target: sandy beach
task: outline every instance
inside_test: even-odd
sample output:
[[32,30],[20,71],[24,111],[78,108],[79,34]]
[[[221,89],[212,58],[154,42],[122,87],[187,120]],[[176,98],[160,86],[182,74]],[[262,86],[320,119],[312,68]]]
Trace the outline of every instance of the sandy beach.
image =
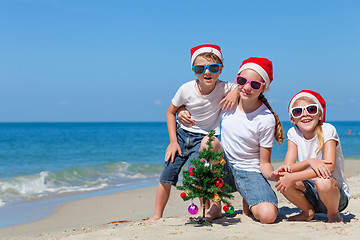
[[[348,208],[341,214],[344,219],[344,223],[327,223],[325,214],[317,214],[314,220],[307,222],[288,222],[286,218],[299,212],[298,208],[288,202],[281,194],[277,192],[279,203],[279,213],[276,223],[268,225],[262,224],[242,214],[242,197],[236,192],[233,202],[236,212],[230,216],[223,214],[223,218],[215,220],[212,227],[199,227],[192,225],[185,225],[191,216],[187,211],[190,201],[185,202],[179,197],[180,191],[173,188],[169,201],[164,214],[164,218],[154,223],[145,222],[144,219],[152,216],[155,198],[156,186],[120,192],[110,195],[92,197],[68,203],[58,208],[54,214],[42,220],[26,224],[0,229],[0,239],[7,239],[193,239],[199,237],[211,239],[267,239],[271,238],[312,239],[316,238],[337,239],[356,239],[360,233],[360,223],[359,219],[360,213],[360,165],[358,160],[345,160],[345,171],[352,195]],[[198,199],[193,202],[198,205]]]

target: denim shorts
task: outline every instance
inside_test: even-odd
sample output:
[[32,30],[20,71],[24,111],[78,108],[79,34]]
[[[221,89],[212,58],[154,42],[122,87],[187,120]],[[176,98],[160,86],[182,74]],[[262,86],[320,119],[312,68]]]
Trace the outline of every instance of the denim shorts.
[[183,166],[187,161],[189,159],[194,159],[192,158],[198,159],[200,146],[202,139],[207,135],[199,133],[193,133],[185,130],[181,128],[177,124],[177,140],[181,150],[182,156],[176,153],[173,163],[170,158],[168,161],[164,163],[163,169],[160,178],[160,183],[165,184],[171,184],[175,186],[178,180],[178,176]]
[[273,203],[277,208],[278,204],[278,200],[275,193],[272,189],[268,181],[264,177],[261,173],[251,171],[239,170],[232,167],[225,163],[225,169],[228,173],[227,177],[223,181],[227,183],[232,187],[234,193],[237,190],[248,204],[250,208],[253,206],[263,202]]
[[[327,209],[323,202],[321,201],[319,196],[318,193],[315,188],[314,183],[308,180],[303,181],[303,182],[305,186],[305,196],[310,203],[314,208],[316,213],[327,213]],[[339,206],[338,208],[339,212],[343,211],[348,205],[348,198],[343,189],[341,188],[339,189],[340,193],[340,197]]]

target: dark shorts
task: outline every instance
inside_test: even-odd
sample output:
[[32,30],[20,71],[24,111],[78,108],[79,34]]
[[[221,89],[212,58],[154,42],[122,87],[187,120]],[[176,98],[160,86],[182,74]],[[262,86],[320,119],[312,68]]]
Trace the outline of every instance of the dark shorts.
[[[305,196],[310,203],[314,208],[316,213],[327,213],[327,209],[323,202],[321,201],[319,196],[316,190],[314,185],[311,181],[305,180],[303,182],[305,186]],[[339,212],[343,211],[348,205],[348,198],[343,189],[341,188],[338,190],[340,191],[340,195],[339,208],[338,207]]]
[[167,184],[171,184],[175,186],[178,180],[178,176],[183,166],[187,161],[189,159],[194,159],[192,158],[198,159],[199,152],[200,146],[202,139],[207,135],[199,133],[193,133],[185,130],[179,127],[179,124],[177,127],[177,140],[181,150],[183,156],[180,156],[178,153],[175,155],[174,162],[171,161],[171,159],[167,162],[164,163],[163,169],[160,178],[160,183]]

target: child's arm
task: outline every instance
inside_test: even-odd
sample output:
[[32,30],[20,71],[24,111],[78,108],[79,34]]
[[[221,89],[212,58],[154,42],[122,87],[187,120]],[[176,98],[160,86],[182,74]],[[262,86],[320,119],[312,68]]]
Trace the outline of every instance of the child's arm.
[[286,153],[284,165],[281,166],[273,172],[274,178],[275,176],[276,181],[278,181],[280,177],[284,176],[284,172],[289,172],[290,174],[293,170],[291,166],[292,165],[296,162],[297,152],[297,145],[290,140],[288,140],[288,144],[287,153]]
[[180,108],[175,106],[171,103],[167,111],[166,116],[168,129],[169,135],[170,143],[167,148],[165,154],[165,162],[167,162],[171,157],[171,161],[174,162],[174,159],[176,152],[179,152],[179,155],[182,156],[181,150],[179,145],[177,141],[176,128],[176,111]]
[[220,101],[219,105],[220,105],[224,104],[222,108],[223,111],[225,109],[226,111],[230,108],[231,111],[236,103],[237,103],[240,96],[238,88],[236,88],[232,90]]
[[337,141],[333,140],[329,140],[325,142],[324,147],[324,153],[323,160],[317,159],[310,159],[306,160],[309,162],[310,167],[314,170],[318,177],[326,178],[330,178],[335,169],[336,159],[336,149]]
[[277,180],[275,174],[274,176],[274,171],[272,166],[271,163],[271,154],[272,148],[268,148],[260,147],[260,170],[263,176],[267,179],[272,181],[276,181]]
[[[284,176],[277,182],[276,187],[278,191],[282,192],[288,187],[292,184],[297,181],[301,181],[311,179],[317,177],[322,177],[327,176],[325,172],[330,171],[331,174],[335,170],[336,156],[336,140],[330,140],[325,143],[324,148],[324,160],[314,159],[308,159],[308,160],[296,163],[290,165],[294,173],[288,174],[284,174]],[[320,169],[322,168],[316,169],[312,168],[310,169],[306,169],[307,168],[312,165],[317,165],[313,162],[319,163],[320,160],[321,166],[325,166],[328,170]],[[305,167],[305,170],[303,168]]]
[[191,126],[195,125],[195,121],[191,118],[191,115],[189,111],[183,106],[182,106],[178,108],[177,113],[177,117],[180,122],[184,125],[187,126]]
[[[329,140],[325,143],[324,148],[324,160],[312,158],[296,163],[293,160],[292,163],[289,163],[291,168],[293,172],[297,172],[302,171],[310,167],[314,170],[317,175],[317,177],[329,178],[334,170],[335,169],[336,153],[336,141],[334,140]],[[290,141],[289,142],[296,146],[296,145]]]
[[313,178],[315,174],[313,170],[309,169],[305,170],[308,166],[301,170],[303,162],[296,163],[298,148],[296,144],[290,140],[288,140],[288,145],[287,152],[285,158],[285,165],[289,165],[292,171],[292,173],[281,173],[281,177],[277,182],[275,186],[279,192],[283,193],[286,189],[287,188],[292,185],[295,181],[299,181]]

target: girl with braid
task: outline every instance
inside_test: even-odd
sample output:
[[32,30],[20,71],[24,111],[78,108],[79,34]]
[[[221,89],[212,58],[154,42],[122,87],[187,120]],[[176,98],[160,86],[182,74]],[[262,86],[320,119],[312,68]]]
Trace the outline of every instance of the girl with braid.
[[[261,58],[251,57],[243,62],[236,76],[236,80],[240,96],[237,106],[232,110],[222,112],[221,135],[221,146],[224,153],[224,157],[227,163],[228,177],[223,180],[232,186],[243,196],[244,215],[252,215],[262,223],[272,223],[276,220],[278,211],[277,204],[277,198],[275,194],[267,180],[277,181],[280,177],[278,173],[287,170],[285,165],[280,169],[275,172],[271,164],[271,150],[275,139],[280,144],[284,141],[283,129],[279,119],[270,106],[263,93],[269,86],[273,79],[272,68],[272,62],[265,58]],[[216,139],[213,144],[215,149],[220,142]],[[185,119],[185,114],[179,115],[179,120]]]

